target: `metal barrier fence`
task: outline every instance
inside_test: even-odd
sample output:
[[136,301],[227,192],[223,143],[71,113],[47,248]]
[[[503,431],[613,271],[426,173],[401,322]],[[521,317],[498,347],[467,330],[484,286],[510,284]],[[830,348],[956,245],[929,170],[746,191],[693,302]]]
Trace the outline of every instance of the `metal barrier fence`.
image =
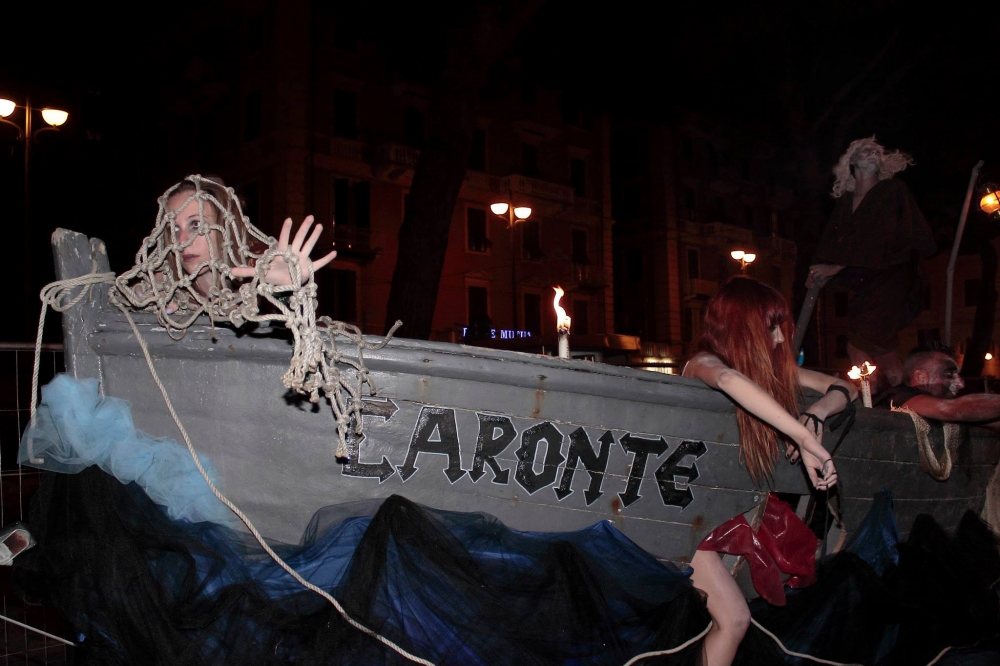
[[[17,453],[21,434],[30,420],[31,390],[34,359],[34,345],[27,343],[0,343],[0,527],[26,519],[29,503],[44,473],[34,468],[18,466]],[[23,664],[65,664],[72,662],[71,648],[5,620],[0,619],[0,666],[11,666]],[[0,567],[0,615],[59,636],[67,635],[67,628],[57,610],[26,601],[11,585],[11,567]],[[43,345],[39,373],[39,386],[43,385],[64,368],[62,345]]]

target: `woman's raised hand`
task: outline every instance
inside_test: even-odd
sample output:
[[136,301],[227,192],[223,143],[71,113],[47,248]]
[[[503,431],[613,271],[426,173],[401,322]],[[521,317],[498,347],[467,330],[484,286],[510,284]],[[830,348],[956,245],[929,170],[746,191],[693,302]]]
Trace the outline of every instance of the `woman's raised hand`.
[[837,472],[832,457],[823,450],[824,456],[821,458],[813,453],[805,447],[800,447],[803,463],[809,476],[811,482],[817,490],[828,490],[837,484]]
[[[298,259],[300,270],[304,276],[311,271],[316,271],[330,263],[337,255],[337,251],[332,251],[320,259],[311,260],[309,255],[314,248],[322,232],[322,225],[317,224],[309,234],[315,218],[311,215],[305,218],[290,245],[289,239],[293,223],[291,217],[285,220],[279,236],[277,248],[280,251],[290,250]],[[280,286],[291,285],[293,281],[288,263],[279,255],[274,258],[263,281]],[[255,273],[255,269],[251,267],[233,267],[232,276],[243,278],[252,278]]]

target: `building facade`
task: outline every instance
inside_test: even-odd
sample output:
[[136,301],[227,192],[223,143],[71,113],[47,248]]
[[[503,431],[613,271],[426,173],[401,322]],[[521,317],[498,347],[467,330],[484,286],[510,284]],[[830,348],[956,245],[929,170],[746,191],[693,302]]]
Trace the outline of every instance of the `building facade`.
[[[778,181],[775,149],[763,143],[730,141],[724,128],[692,114],[679,113],[674,124],[621,123],[615,126],[615,278],[616,330],[639,336],[644,344],[641,365],[670,372],[679,371],[680,361],[689,356],[699,335],[706,301],[732,276],[742,272],[778,289],[791,304],[797,250],[790,233],[800,216],[792,190]],[[738,262],[731,253],[737,249],[755,256],[751,263]]]
[[[241,34],[237,48],[229,49],[216,66],[231,99],[200,121],[214,140],[195,155],[236,185],[255,224],[274,235],[286,216],[297,222],[309,213],[326,226],[316,252],[334,246],[339,257],[318,275],[320,314],[359,325],[365,333],[379,334],[384,330],[387,302],[397,254],[397,238],[417,160],[427,135],[430,92],[425,85],[399,79],[375,45],[360,38],[352,25],[319,3],[300,0],[286,3],[220,4],[219,18]],[[562,303],[572,319],[573,348],[602,357],[636,348],[636,341],[613,335],[612,244],[609,126],[607,118],[591,116],[555,91],[518,83],[505,95],[486,98],[480,106],[469,167],[455,207],[433,322],[433,338],[536,350],[556,348],[554,286],[566,290]],[[509,216],[491,212],[494,202],[532,209],[529,218],[511,225]],[[221,30],[221,23],[207,23],[187,37]],[[181,171],[193,153],[179,151],[177,169]],[[191,162],[189,170],[206,168]]]

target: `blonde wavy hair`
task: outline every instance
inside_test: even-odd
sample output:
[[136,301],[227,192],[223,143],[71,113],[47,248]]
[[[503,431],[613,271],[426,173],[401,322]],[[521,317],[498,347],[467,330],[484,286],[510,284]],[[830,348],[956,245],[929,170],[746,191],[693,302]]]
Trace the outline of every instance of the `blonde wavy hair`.
[[874,136],[856,140],[850,144],[833,169],[835,180],[832,191],[832,196],[837,199],[848,192],[853,192],[856,187],[856,182],[851,170],[856,154],[861,150],[868,147],[877,158],[879,165],[878,178],[885,181],[915,162],[911,156],[898,150],[889,152],[877,142]]

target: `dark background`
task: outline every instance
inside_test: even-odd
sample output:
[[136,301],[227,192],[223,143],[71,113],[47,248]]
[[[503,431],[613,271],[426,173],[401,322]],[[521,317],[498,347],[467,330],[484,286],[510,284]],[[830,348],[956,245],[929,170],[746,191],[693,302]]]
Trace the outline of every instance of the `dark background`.
[[[939,235],[939,247],[949,249],[972,166],[982,158],[986,179],[1000,180],[1000,129],[996,88],[1000,83],[1000,12],[986,3],[944,3],[922,12],[903,2],[775,2],[759,8],[748,3],[705,3],[688,7],[622,2],[599,5],[552,0],[544,1],[515,42],[492,67],[484,96],[506,94],[511,81],[532,81],[565,90],[594,112],[610,112],[617,123],[631,119],[669,121],[684,109],[725,122],[733,138],[767,140],[777,146],[799,196],[812,197],[821,221],[830,209],[830,168],[850,140],[874,134],[884,145],[911,153],[917,162],[903,174]],[[164,139],[202,104],[215,103],[229,92],[192,87],[200,65],[239,40],[221,29],[216,39],[193,44],[183,39],[187,24],[226,10],[225,3],[152,3],[125,10],[108,3],[4,8],[5,32],[0,42],[0,96],[68,110],[71,118],[62,131],[41,133],[33,147],[30,234],[25,240],[22,204],[23,154],[11,128],[0,126],[0,219],[8,252],[2,275],[16,320],[0,337],[7,340],[33,338],[39,289],[53,278],[47,238],[60,225],[106,240],[114,271],[126,270],[156,214],[156,197],[175,180],[168,157],[182,148]],[[351,15],[365,39],[378,42],[399,74],[430,83],[441,73],[449,27],[461,21],[468,3],[448,4],[429,10],[422,4],[392,2],[334,9]],[[965,241],[972,246],[994,236],[994,224],[974,210]],[[805,262],[818,229],[803,229],[797,238]]]

